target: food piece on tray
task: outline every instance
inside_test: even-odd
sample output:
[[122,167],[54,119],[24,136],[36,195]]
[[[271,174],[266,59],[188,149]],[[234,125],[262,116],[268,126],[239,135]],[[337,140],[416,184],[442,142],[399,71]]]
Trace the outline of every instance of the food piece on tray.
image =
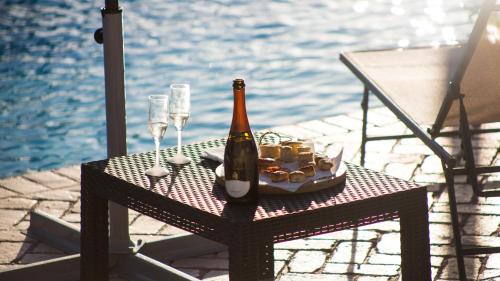
[[323,155],[317,154],[314,156],[314,163],[315,161],[316,165],[319,165],[319,161],[322,159],[327,159],[327,157]]
[[284,162],[293,162],[294,160],[293,152],[292,151],[292,147],[290,146],[282,146],[281,149],[281,160]]
[[271,166],[264,170],[261,170],[261,173],[266,176],[270,177],[270,174],[276,171],[282,170],[280,166]]
[[275,144],[263,144],[259,146],[260,152],[260,156],[263,158],[270,158],[279,159],[281,155],[280,156],[281,150],[281,145]]
[[272,166],[276,166],[276,160],[272,158],[259,158],[258,163],[259,169],[263,170],[267,169],[267,168]]
[[334,165],[332,161],[331,160],[326,158],[323,158],[319,160],[317,165],[320,169],[321,170],[326,171],[330,170],[333,166]]
[[294,171],[289,174],[289,178],[290,182],[296,183],[305,181],[306,178],[304,172],[300,171]]
[[283,144],[281,145],[290,146],[292,149],[292,154],[295,159],[297,157],[299,152],[298,151],[299,147],[302,146],[303,142],[299,141],[285,141],[281,143]]
[[312,152],[311,149],[311,147],[309,146],[302,146],[304,145],[298,147],[298,153],[300,154],[302,152]]
[[317,164],[313,161],[299,161],[299,168],[300,168],[312,165],[313,166],[314,166]]
[[279,166],[270,166],[272,167],[268,167],[267,170],[268,171],[273,172],[281,170],[281,167]]
[[285,167],[280,167],[280,170],[285,172],[290,173],[290,169],[289,169]]
[[274,182],[280,182],[288,180],[289,174],[287,172],[280,170],[278,171],[272,172],[270,175],[271,180]]
[[308,177],[312,177],[316,175],[316,173],[315,169],[313,165],[308,165],[310,166],[307,166],[300,168],[300,172],[301,171]]
[[314,156],[312,152],[300,152],[298,155],[298,161],[301,162],[305,161],[309,162],[313,162],[314,160]]

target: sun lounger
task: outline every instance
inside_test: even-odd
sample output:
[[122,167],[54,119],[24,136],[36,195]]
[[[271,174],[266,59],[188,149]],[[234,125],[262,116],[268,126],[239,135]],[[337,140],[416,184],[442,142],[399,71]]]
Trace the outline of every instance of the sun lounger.
[[[483,190],[478,183],[478,174],[500,172],[500,166],[476,166],[474,157],[471,136],[478,133],[498,132],[500,129],[482,128],[478,125],[500,121],[500,9],[494,0],[487,0],[482,5],[477,19],[467,43],[463,45],[447,46],[436,48],[419,48],[367,51],[342,53],[340,58],[348,67],[365,85],[362,105],[363,111],[363,130],[361,152],[361,163],[364,164],[366,141],[407,137],[403,135],[368,137],[366,131],[369,93],[373,93],[413,132],[413,136],[420,138],[441,160],[447,183],[454,236],[460,280],[466,280],[463,256],[485,253],[500,252],[500,247],[482,247],[466,248],[462,247],[454,187],[454,175],[465,174],[476,195],[481,196],[500,196],[500,190]],[[462,142],[464,165],[459,165],[461,159],[452,155],[434,139],[440,136],[451,136],[458,135]]]

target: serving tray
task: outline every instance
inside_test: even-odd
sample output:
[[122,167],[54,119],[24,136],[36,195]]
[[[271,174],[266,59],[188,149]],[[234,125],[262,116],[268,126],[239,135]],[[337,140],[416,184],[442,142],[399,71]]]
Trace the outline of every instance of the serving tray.
[[[329,174],[323,171],[317,173],[316,177],[309,178],[305,181],[301,183],[287,183],[283,182],[279,183],[273,183],[267,176],[260,175],[259,186],[259,194],[280,194],[287,195],[305,193],[318,191],[324,189],[333,187],[344,183],[346,178],[347,167],[342,161],[335,174]],[[224,187],[224,168],[222,164],[215,169],[216,181]]]

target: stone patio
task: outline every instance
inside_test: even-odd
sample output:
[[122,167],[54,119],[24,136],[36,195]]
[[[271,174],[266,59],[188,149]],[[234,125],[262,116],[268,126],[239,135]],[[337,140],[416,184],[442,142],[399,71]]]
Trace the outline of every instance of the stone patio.
[[[275,262],[276,280],[285,281],[308,280],[314,281],[319,280],[392,281],[400,279],[399,223],[394,220],[377,224],[275,245]],[[39,261],[63,256],[66,254],[29,237],[26,231],[29,225],[29,210],[40,210],[67,221],[79,227],[80,217],[80,204],[79,165],[49,171],[35,172],[0,180],[0,271]],[[430,233],[433,280],[457,280],[457,276],[448,203],[440,161],[432,152],[417,139],[403,139],[371,142],[367,144],[366,167],[428,186]],[[462,176],[458,181],[457,192],[464,244],[500,245],[500,198],[476,198]],[[297,136],[314,138],[318,144],[344,143],[346,160],[359,164],[359,148],[361,136],[361,112],[273,128],[276,131]],[[227,251],[208,255],[169,262],[172,266],[203,280],[228,280],[227,273],[228,264]],[[129,217],[132,240],[141,239],[148,241],[183,232],[175,228],[130,211]],[[470,280],[500,280],[500,254],[472,256],[465,259]],[[392,134],[408,132],[387,109],[377,108],[369,112],[369,134]],[[500,143],[500,133],[478,136],[474,138],[476,160],[481,164],[500,163],[499,151]],[[453,153],[459,153],[460,144],[456,139],[444,138],[439,140]],[[500,175],[481,178],[484,185],[493,185],[500,180]]]

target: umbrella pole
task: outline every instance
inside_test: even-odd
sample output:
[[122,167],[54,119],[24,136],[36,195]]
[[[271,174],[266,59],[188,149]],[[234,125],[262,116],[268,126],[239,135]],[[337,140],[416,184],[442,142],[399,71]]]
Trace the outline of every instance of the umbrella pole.
[[[125,81],[122,20],[122,11],[118,4],[118,0],[106,0],[105,7],[102,11],[104,61],[105,79],[107,142],[107,148],[108,158],[127,154],[126,139],[125,87],[124,81]],[[129,237],[128,220],[128,209],[121,206],[113,202],[109,202],[110,248],[110,253],[128,253],[132,244]]]
[[[226,250],[225,246],[195,235],[175,235],[152,242],[140,243],[136,248],[130,239],[128,224],[128,209],[109,201],[109,224],[110,232],[109,243],[110,259],[113,265],[111,271],[130,280],[153,280],[194,281],[199,280],[141,254],[143,253],[158,259],[170,260],[195,256]],[[97,30],[94,36],[97,42],[104,44],[105,91],[106,109],[107,144],[108,157],[127,155],[126,137],[125,100],[122,16],[122,11],[118,4],[118,0],[105,0],[105,8],[101,10],[103,27]],[[0,272],[0,280],[30,280],[35,277],[55,281],[77,279],[80,274],[80,233],[78,229],[66,222],[39,211],[30,212],[30,227],[27,232],[35,238],[51,246],[62,250],[71,255],[66,257],[48,260]]]

